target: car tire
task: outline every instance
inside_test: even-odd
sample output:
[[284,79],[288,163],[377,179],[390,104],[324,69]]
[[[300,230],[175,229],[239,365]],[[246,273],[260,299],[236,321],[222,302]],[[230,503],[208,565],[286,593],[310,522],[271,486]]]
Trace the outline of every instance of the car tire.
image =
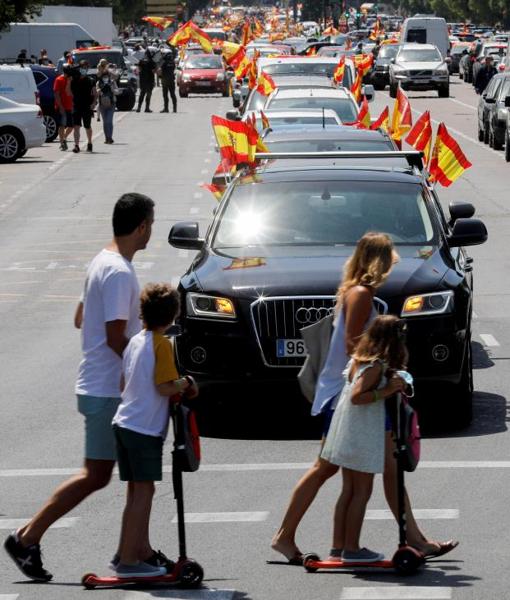
[[374,83],[374,89],[377,91],[382,91],[384,90],[386,86],[384,84],[378,83]]
[[20,156],[24,148],[23,136],[20,132],[13,128],[7,127],[0,130],[0,163],[11,163],[16,161]]
[[489,131],[488,124],[486,123],[484,123],[484,132],[483,130],[484,135],[483,140],[484,144],[489,144]]
[[229,97],[230,95],[230,91],[228,88],[226,89],[222,92],[222,96],[225,97]]
[[131,111],[134,107],[136,102],[136,95],[134,91],[130,88],[128,92],[117,97],[116,103],[116,107],[118,111],[123,112],[127,112]]
[[463,80],[464,76],[463,78],[463,74],[460,70],[459,72],[459,79],[462,80]]
[[484,142],[484,131],[478,127],[478,141],[480,142]]
[[54,114],[44,114],[43,119],[44,124],[46,128],[46,143],[51,143],[57,138],[58,134],[58,126],[56,118]]
[[503,148],[504,140],[503,140],[497,135],[496,131],[493,130],[492,135],[492,141],[493,143],[492,148],[495,150],[502,150]]
[[473,392],[474,388],[473,384],[472,363],[471,336],[470,332],[467,338],[464,358],[463,362],[460,382],[455,388],[455,403],[456,421],[455,425],[463,428],[468,426],[472,422],[473,414]]
[[389,93],[389,94],[391,98],[395,98],[397,97],[398,85],[395,85],[390,82]]
[[182,98],[187,98],[189,94],[187,93],[189,92],[185,92],[180,89],[179,90],[179,96]]
[[510,162],[510,137],[508,134],[508,130],[505,136],[505,158],[506,162]]
[[448,98],[450,94],[450,87],[448,82],[447,84],[441,85],[438,90],[438,97],[441,98]]

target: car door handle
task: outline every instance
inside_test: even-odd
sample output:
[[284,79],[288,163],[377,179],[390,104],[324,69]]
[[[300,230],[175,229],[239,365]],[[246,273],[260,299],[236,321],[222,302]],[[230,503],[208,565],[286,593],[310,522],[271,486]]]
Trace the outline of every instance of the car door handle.
[[470,265],[471,264],[475,261],[474,260],[473,258],[468,256],[468,257],[465,258],[466,264]]

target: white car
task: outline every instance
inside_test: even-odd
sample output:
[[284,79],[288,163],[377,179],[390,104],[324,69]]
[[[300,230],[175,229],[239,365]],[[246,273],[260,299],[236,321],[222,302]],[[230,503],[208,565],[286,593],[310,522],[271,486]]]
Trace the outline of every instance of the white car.
[[[269,110],[263,113],[268,120],[271,130],[292,128],[297,126],[301,131],[310,126],[315,126],[324,128],[341,126],[342,122],[335,111],[330,109],[320,110],[306,109],[300,110]],[[262,123],[262,117],[260,111],[254,111],[243,116],[243,121],[251,120],[253,114],[256,117],[257,127],[260,131],[263,128]]]
[[299,88],[297,89],[276,89],[268,98],[263,110],[297,110],[312,109],[320,111],[326,109],[330,109],[336,112],[342,123],[352,123],[357,121],[359,111],[359,107],[351,92],[343,88],[333,88],[329,89],[323,88],[315,89]]
[[13,162],[24,155],[29,148],[42,146],[46,139],[46,129],[44,123],[42,111],[38,105],[26,104],[20,104],[0,95],[0,163],[4,163]]

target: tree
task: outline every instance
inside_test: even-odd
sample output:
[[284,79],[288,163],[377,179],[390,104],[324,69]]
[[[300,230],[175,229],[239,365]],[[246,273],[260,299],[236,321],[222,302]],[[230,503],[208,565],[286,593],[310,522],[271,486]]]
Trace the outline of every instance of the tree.
[[26,22],[29,17],[39,13],[41,8],[41,3],[36,0],[0,0],[0,31],[8,29],[9,23],[14,22]]

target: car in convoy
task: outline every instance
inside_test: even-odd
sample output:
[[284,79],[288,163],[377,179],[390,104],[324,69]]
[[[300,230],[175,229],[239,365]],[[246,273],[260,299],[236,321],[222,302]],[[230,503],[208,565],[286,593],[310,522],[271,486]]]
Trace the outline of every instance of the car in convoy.
[[398,44],[384,44],[380,49],[377,58],[375,59],[371,74],[371,81],[376,91],[377,90],[384,90],[387,85],[389,85],[389,71],[391,62],[396,56],[400,47]]
[[118,77],[117,82],[119,90],[119,94],[116,98],[116,108],[120,111],[131,111],[135,105],[138,86],[138,78],[136,74],[124,58],[122,49],[106,46],[72,50],[72,58],[74,63],[78,64],[80,60],[86,60],[89,65],[89,76],[95,79],[97,75],[97,67],[100,60],[104,58],[111,64],[115,65]]
[[55,67],[39,65],[30,65],[39,95],[39,104],[43,113],[43,119],[46,130],[46,143],[52,142],[57,138],[58,130],[53,87],[57,72]]
[[437,90],[439,97],[445,98],[449,97],[449,77],[448,64],[436,47],[429,44],[403,44],[390,65],[389,76],[390,96],[395,99],[399,85],[405,90]]
[[168,241],[173,247],[198,251],[179,283],[182,305],[179,323],[182,335],[176,337],[176,354],[180,369],[208,383],[235,379],[245,383],[294,380],[307,354],[299,330],[331,313],[342,268],[361,236],[368,231],[386,232],[393,240],[401,259],[378,292],[378,306],[408,321],[409,369],[417,382],[440,385],[444,401],[451,404],[460,423],[471,420],[472,390],[471,323],[473,292],[472,260],[463,247],[486,242],[488,232],[482,222],[473,218],[475,208],[467,203],[451,203],[448,218],[443,212],[438,197],[420,167],[420,154],[384,151],[373,153],[331,153],[325,157],[312,153],[303,153],[300,158],[278,153],[254,171],[240,172],[229,185],[203,238],[196,222],[178,222],[171,227]]
[[[268,110],[263,112],[268,121],[272,130],[276,130],[284,128],[296,128],[303,130],[315,125],[323,129],[330,127],[337,128],[343,124],[335,111],[330,109],[321,110],[311,109],[296,109],[294,110]],[[250,114],[246,114],[243,120],[246,120],[255,116],[258,129],[262,129],[262,120],[260,111],[255,111]]]
[[[272,78],[283,76],[324,76],[332,79],[334,72],[338,65],[338,59],[334,57],[311,57],[295,56],[294,55],[271,58],[261,58],[258,62],[258,66],[259,72],[263,71],[269,74]],[[355,79],[356,73],[354,65],[349,58],[346,62],[346,66],[344,74],[343,87],[350,88]]]
[[400,39],[403,44],[412,43],[427,45],[432,45],[437,47],[443,58],[446,59],[450,46],[449,33],[448,26],[444,18],[424,15],[415,15],[417,16],[407,18],[403,23],[400,33]]
[[469,51],[471,44],[463,42],[454,44],[450,52],[450,62],[448,63],[448,67],[450,74],[460,74],[460,61],[463,56],[469,53]]
[[224,65],[221,56],[213,54],[197,54],[188,57],[180,67],[177,73],[176,82],[178,86],[180,97],[186,97],[191,93],[220,93],[225,97],[229,95],[229,79]]
[[493,148],[497,150],[502,150],[506,137],[508,109],[506,105],[506,98],[510,96],[510,72],[506,72],[494,76],[480,97],[478,105],[478,140],[488,144]]
[[329,89],[321,88],[317,89],[298,88],[294,89],[277,89],[269,96],[263,110],[290,110],[313,109],[317,110],[330,109],[336,112],[342,123],[352,123],[357,121],[359,111],[359,107],[351,92],[344,88],[333,88]]
[[8,163],[13,162],[25,155],[26,151],[31,148],[40,146],[45,142],[46,136],[46,130],[43,120],[43,114],[39,105],[31,104],[22,104],[7,98],[0,96],[0,163]]

